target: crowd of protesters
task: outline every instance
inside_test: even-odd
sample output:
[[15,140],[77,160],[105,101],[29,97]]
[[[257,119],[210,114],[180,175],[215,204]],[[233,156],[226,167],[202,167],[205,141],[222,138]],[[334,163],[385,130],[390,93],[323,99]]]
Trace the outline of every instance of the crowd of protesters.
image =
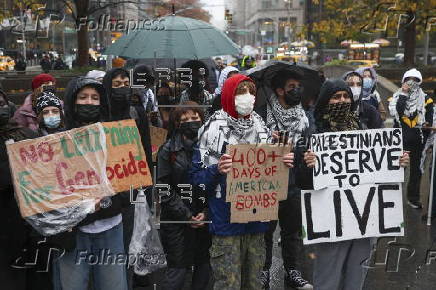
[[[321,85],[319,97],[305,102],[301,82],[304,77],[298,70],[278,71],[271,83],[271,93],[264,106],[256,106],[257,87],[250,77],[240,74],[237,68],[220,63],[211,71],[202,61],[192,60],[182,66],[193,70],[190,85],[181,86],[156,79],[151,69],[144,65],[138,66],[133,70],[134,78],[146,75],[142,88],[131,88],[130,73],[122,67],[107,71],[92,71],[69,82],[62,100],[57,94],[55,77],[46,73],[35,76],[32,81],[32,92],[17,110],[4,91],[0,91],[0,212],[3,231],[0,235],[0,276],[3,289],[86,290],[91,284],[94,289],[132,290],[143,282],[127,265],[76,263],[78,253],[82,250],[97,254],[104,250],[119,254],[128,252],[134,221],[134,206],[129,201],[129,192],[121,193],[112,197],[110,206],[102,207],[96,199],[95,211],[67,232],[47,237],[41,236],[21,218],[14,194],[6,148],[8,142],[36,138],[99,122],[135,119],[150,169],[157,165],[156,183],[171,185],[171,193],[161,198],[161,221],[178,221],[178,223],[161,223],[160,236],[168,265],[161,281],[153,281],[163,289],[183,290],[187,278],[191,277],[191,289],[233,289],[269,289],[274,231],[279,223],[285,285],[298,289],[362,289],[366,275],[360,263],[370,256],[372,240],[368,238],[316,245],[313,275],[303,274],[297,256],[302,247],[302,226],[300,190],[312,188],[311,172],[316,162],[315,154],[298,142],[316,133],[383,128],[389,113],[396,126],[403,129],[404,151],[399,164],[404,167],[410,163],[410,174],[407,190],[408,205],[416,209],[422,208],[420,192],[421,158],[430,134],[424,127],[433,127],[434,114],[432,99],[420,89],[422,74],[414,68],[405,72],[401,87],[390,100],[387,111],[377,91],[377,74],[371,67],[346,73],[341,79],[328,79]],[[292,137],[293,151],[283,156],[283,162],[289,169],[288,199],[279,202],[278,221],[265,222],[230,223],[230,205],[226,201],[226,176],[232,168],[232,157],[226,154],[226,145],[264,143],[261,132],[276,139],[279,131],[288,131]],[[159,149],[156,163],[152,161],[150,125],[168,129],[168,139]],[[48,271],[38,272],[37,265],[29,266],[28,262],[43,245],[50,264]],[[182,197],[178,184],[192,185],[192,201]],[[214,74],[218,85],[212,88],[208,82],[209,74]],[[51,248],[61,249],[63,254],[58,257],[49,254]]]

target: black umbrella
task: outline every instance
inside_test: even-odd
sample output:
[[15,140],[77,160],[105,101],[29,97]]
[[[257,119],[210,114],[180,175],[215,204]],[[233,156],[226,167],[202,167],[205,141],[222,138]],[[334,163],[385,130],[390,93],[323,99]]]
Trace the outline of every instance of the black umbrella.
[[303,76],[301,82],[303,89],[303,98],[302,103],[306,104],[310,99],[317,100],[322,82],[319,76],[319,72],[308,65],[300,63],[294,64],[287,62],[274,60],[270,60],[263,65],[251,69],[244,72],[243,73],[253,79],[256,83],[258,91],[256,102],[256,107],[261,107],[265,105],[268,97],[273,93],[271,87],[271,80],[276,76],[278,72],[289,71],[297,72]]

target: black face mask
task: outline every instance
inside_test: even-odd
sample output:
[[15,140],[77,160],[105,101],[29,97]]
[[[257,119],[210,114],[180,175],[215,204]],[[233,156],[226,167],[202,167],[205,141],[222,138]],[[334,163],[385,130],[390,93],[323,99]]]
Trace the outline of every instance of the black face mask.
[[291,90],[286,92],[285,99],[286,104],[290,106],[295,106],[299,104],[301,102],[302,98],[302,91],[300,87],[292,89]]
[[193,140],[197,138],[198,132],[198,131],[202,125],[203,124],[199,121],[194,121],[190,122],[180,123],[180,129],[181,133],[189,139]]
[[132,91],[130,87],[122,87],[120,88],[112,88],[111,91],[111,99],[116,102],[119,103],[126,102],[129,100],[132,93]]
[[99,121],[100,119],[100,107],[99,105],[81,104],[76,104],[76,118],[77,118],[79,122],[88,123],[94,123]]
[[9,121],[11,113],[10,111],[10,107],[9,106],[5,106],[5,107],[0,108],[0,126],[6,125]]

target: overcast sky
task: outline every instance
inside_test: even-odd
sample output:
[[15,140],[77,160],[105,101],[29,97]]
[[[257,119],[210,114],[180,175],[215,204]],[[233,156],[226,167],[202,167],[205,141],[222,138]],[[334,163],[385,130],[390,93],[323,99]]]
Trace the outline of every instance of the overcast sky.
[[205,4],[204,9],[208,11],[212,16],[211,23],[218,28],[223,30],[225,27],[224,12],[225,8],[224,5],[224,0],[201,0],[201,2]]

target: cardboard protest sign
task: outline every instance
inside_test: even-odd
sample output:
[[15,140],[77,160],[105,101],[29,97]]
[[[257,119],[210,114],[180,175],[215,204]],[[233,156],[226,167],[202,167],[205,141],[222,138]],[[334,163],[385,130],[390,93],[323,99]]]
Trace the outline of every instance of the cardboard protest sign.
[[166,129],[150,126],[151,148],[152,146],[152,156],[153,162],[156,162],[157,154],[157,153],[159,149],[166,141],[167,136],[168,132]]
[[115,192],[129,191],[130,187],[137,188],[144,186],[152,185],[152,180],[145,153],[142,144],[140,135],[134,119],[102,123],[106,134],[106,139],[108,158],[106,171],[109,179]]
[[35,139],[23,141],[7,145],[9,160],[16,194],[21,214],[25,217],[75,205],[86,199],[93,199],[113,195],[118,192],[129,190],[131,185],[137,187],[151,185],[152,182],[138,130],[133,119],[118,122],[98,123]]
[[331,186],[355,186],[359,184],[369,184],[389,182],[404,182],[404,169],[399,166],[399,160],[403,152],[402,130],[398,128],[390,128],[388,129],[380,129],[336,132],[319,134],[314,134],[311,138],[310,143],[312,151],[316,153],[317,159],[316,165],[313,171],[313,183],[314,189],[319,189]]
[[7,145],[9,159],[15,191],[21,214],[25,217],[73,205],[84,199],[91,199],[115,194],[106,175],[106,165],[107,161],[106,140],[103,126],[98,123],[91,125],[35,139],[23,141]]
[[231,218],[231,222],[238,222],[242,223],[252,221],[259,221],[271,219],[277,219],[277,208],[279,200],[283,200],[287,198],[289,170],[284,164],[282,159],[284,155],[290,152],[291,146],[260,144],[257,145],[247,144],[241,145],[231,145],[227,146],[228,154],[232,156],[233,160],[232,170],[227,174],[226,201],[232,203]]
[[403,215],[402,192],[401,184],[396,183],[392,184],[366,184],[348,188],[331,187],[319,190],[302,190],[301,206],[302,204],[303,240],[304,244],[312,244],[324,242],[332,242],[370,237],[393,236],[404,236],[404,220]]

